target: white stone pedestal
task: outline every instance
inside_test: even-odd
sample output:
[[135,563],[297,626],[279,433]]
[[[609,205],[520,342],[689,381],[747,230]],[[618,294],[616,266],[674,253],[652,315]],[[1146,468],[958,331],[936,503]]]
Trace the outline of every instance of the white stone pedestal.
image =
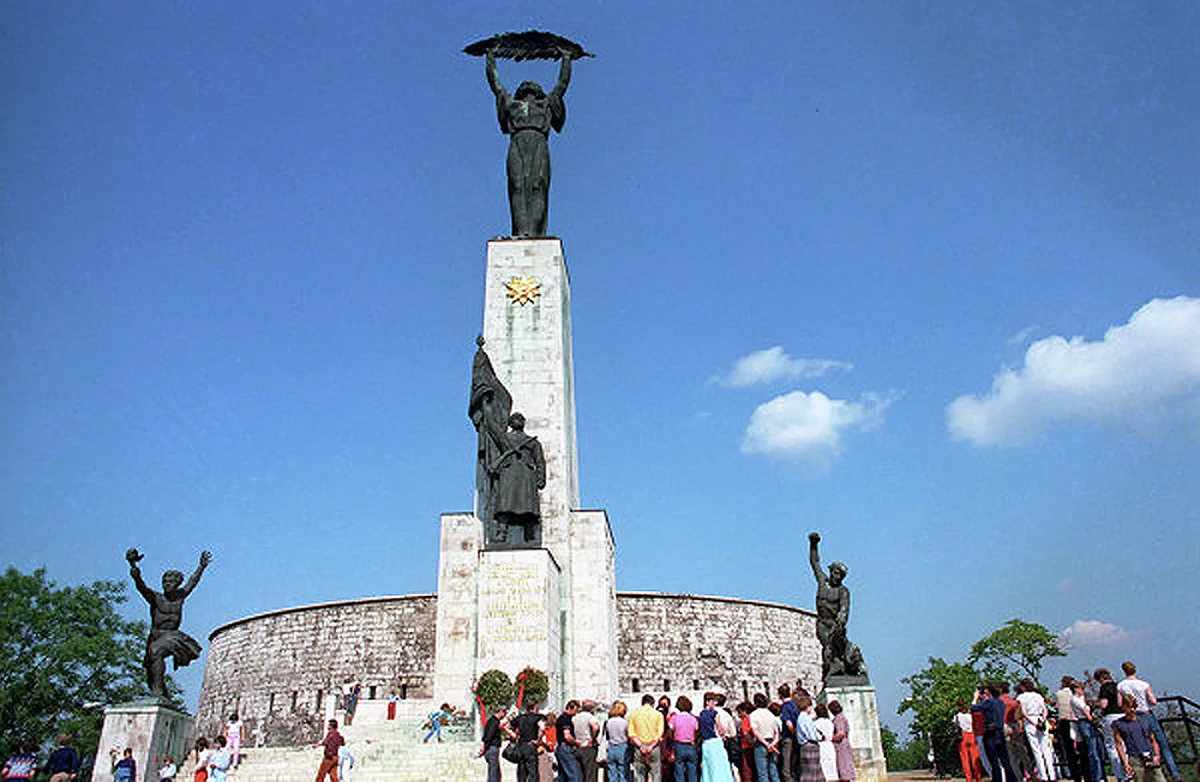
[[483,552],[480,565],[478,603],[477,676],[490,669],[500,669],[513,678],[525,667],[530,666],[546,672],[550,685],[549,704],[553,709],[561,706],[563,692],[561,582],[561,570],[548,549],[490,550]]
[[137,766],[137,776],[134,782],[157,779],[157,771],[167,755],[172,755],[179,765],[186,755],[193,724],[193,717],[174,707],[149,699],[118,705],[107,708],[91,782],[111,782],[113,778],[109,761],[109,751],[116,748],[119,758],[127,747],[132,749]]
[[437,703],[448,703],[468,710],[474,705],[471,689],[476,677],[477,605],[480,553],[483,546],[483,526],[472,513],[442,514],[441,521],[434,675],[434,698]]
[[869,684],[855,685],[840,685],[834,684],[825,688],[823,696],[825,702],[838,700],[850,725],[850,739],[858,782],[887,782],[887,768],[880,733],[875,688]]

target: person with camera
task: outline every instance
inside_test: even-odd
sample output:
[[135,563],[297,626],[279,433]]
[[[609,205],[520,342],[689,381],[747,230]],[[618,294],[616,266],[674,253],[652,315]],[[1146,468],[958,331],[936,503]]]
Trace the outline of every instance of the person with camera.
[[1133,782],[1166,782],[1162,769],[1162,757],[1160,747],[1148,720],[1142,719],[1137,710],[1137,702],[1131,695],[1121,694],[1120,701],[1125,715],[1113,723],[1114,738],[1119,758],[1127,776],[1132,778]]

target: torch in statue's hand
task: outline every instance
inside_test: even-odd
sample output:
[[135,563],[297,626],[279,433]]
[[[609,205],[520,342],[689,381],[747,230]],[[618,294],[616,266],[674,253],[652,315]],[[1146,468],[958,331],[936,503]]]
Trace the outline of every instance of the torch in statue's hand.
[[131,567],[135,567],[144,557],[136,548],[129,548],[124,555]]

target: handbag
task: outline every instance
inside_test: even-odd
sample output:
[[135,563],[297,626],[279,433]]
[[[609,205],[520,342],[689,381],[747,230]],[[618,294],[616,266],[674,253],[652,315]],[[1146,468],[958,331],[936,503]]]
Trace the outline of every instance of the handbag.
[[597,765],[607,765],[608,741],[606,726],[607,726],[607,718],[602,725],[598,736],[596,745],[597,753]]
[[520,758],[520,751],[515,741],[509,741],[502,751],[501,756],[506,760],[515,764],[519,762]]

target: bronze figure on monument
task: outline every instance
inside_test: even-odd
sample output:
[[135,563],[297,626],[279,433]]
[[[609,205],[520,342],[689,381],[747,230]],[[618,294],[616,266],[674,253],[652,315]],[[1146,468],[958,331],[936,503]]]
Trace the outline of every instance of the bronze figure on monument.
[[541,546],[541,520],[539,492],[546,485],[546,470],[543,450],[537,438],[524,433],[525,419],[523,414],[511,412],[512,396],[497,376],[485,350],[483,338],[479,336],[472,371],[472,384],[468,414],[477,431],[477,512],[485,526],[485,548],[535,548]]
[[150,606],[151,626],[147,640],[144,661],[150,695],[160,699],[168,698],[165,681],[165,659],[171,656],[175,669],[186,666],[199,656],[201,648],[197,641],[180,630],[184,602],[198,584],[203,572],[211,561],[211,553],[205,550],[201,553],[198,566],[185,584],[182,571],[168,570],[162,576],[163,592],[158,592],[148,587],[142,578],[139,563],[144,557],[136,548],[129,548],[124,556],[130,566],[130,573],[137,589]]
[[820,534],[812,531],[809,535],[809,561],[818,586],[815,600],[818,617],[817,624],[817,636],[822,646],[823,680],[828,687],[831,679],[852,680],[866,684],[867,674],[861,651],[846,638],[850,607],[850,591],[843,581],[849,570],[843,562],[830,563],[828,576],[820,565],[818,548]]
[[[513,238],[546,237],[551,167],[548,142],[551,129],[561,132],[566,116],[564,96],[570,82],[573,60],[592,55],[572,41],[550,33],[530,30],[522,33],[508,33],[479,41],[463,49],[468,54],[485,56],[487,81],[496,99],[497,115],[501,131],[510,137],[506,166]],[[561,61],[558,79],[548,95],[536,81],[523,81],[511,96],[500,80],[496,64],[497,57],[510,58],[519,61],[533,59],[557,59]]]

